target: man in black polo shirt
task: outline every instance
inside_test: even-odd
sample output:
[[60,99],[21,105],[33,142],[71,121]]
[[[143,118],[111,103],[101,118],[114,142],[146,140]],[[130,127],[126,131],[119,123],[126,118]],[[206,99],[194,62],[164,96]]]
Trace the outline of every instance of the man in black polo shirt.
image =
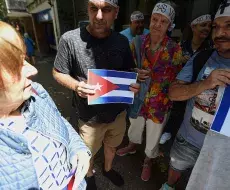
[[[114,32],[110,29],[117,16],[119,9],[118,5],[118,0],[89,0],[88,7],[88,11],[90,23],[87,27],[80,28],[66,33],[60,39],[58,51],[54,65],[53,74],[55,79],[64,86],[74,91],[73,101],[79,116],[79,131],[87,146],[91,149],[93,156],[96,154],[101,147],[103,141],[104,145],[105,163],[103,169],[103,174],[112,181],[115,185],[120,186],[124,184],[122,177],[117,172],[112,169],[112,162],[114,158],[117,146],[119,146],[122,141],[125,132],[126,122],[125,118],[126,114],[127,104],[113,104],[89,106],[87,103],[87,96],[95,93],[95,87],[91,86],[86,83],[87,79],[87,73],[88,69],[103,69],[125,71],[131,71],[135,66],[129,46],[129,42],[125,37],[118,33]],[[93,173],[93,159],[91,159],[91,164],[87,176],[88,189],[96,190],[95,179]],[[132,84],[129,89],[136,93],[139,88],[139,84]]]

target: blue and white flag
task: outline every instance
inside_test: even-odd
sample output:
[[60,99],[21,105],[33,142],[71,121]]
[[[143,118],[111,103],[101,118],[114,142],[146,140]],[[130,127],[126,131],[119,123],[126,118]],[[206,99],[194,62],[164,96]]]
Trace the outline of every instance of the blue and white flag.
[[132,104],[134,99],[134,93],[129,90],[130,86],[132,83],[136,83],[137,79],[137,73],[131,72],[114,71],[110,70],[94,69],[89,69],[88,72],[88,84],[96,86],[96,92],[93,96],[88,96],[88,104],[91,105],[98,104],[119,103],[123,103]]
[[221,101],[220,105],[217,112],[212,126],[211,129],[212,130],[219,133],[224,135],[230,137],[230,86],[229,86],[225,88],[222,100]]

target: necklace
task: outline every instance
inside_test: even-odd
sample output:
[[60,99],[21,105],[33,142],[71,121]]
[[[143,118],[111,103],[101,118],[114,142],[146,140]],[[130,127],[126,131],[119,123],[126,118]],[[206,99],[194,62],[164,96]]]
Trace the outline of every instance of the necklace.
[[158,45],[154,48],[150,48],[152,54],[153,54],[158,50],[160,49],[161,45],[162,44],[156,44]]

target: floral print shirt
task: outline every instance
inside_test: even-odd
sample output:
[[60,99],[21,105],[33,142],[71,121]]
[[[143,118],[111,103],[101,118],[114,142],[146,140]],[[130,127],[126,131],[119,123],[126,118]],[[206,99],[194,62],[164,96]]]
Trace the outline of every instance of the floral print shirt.
[[[143,105],[140,114],[142,116],[146,119],[151,119],[155,123],[159,123],[157,124],[163,123],[164,119],[172,105],[172,102],[169,100],[168,91],[170,85],[175,79],[177,75],[182,68],[182,64],[181,60],[182,56],[182,51],[180,46],[170,38],[167,35],[163,40],[160,48],[153,53],[150,48],[150,35],[141,35],[142,42],[141,46],[142,68],[146,69],[151,70],[151,82]],[[135,62],[137,63],[135,46],[132,42],[131,47]]]

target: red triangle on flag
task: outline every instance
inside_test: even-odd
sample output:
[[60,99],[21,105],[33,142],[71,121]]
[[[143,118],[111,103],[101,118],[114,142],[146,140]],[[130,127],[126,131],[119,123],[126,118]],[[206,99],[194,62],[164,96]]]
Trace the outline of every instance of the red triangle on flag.
[[95,85],[97,87],[96,92],[94,95],[88,97],[88,101],[90,102],[100,97],[101,96],[119,88],[119,86],[115,84],[114,84],[98,75],[97,75],[94,73],[90,71],[88,73],[88,84],[93,85]]

